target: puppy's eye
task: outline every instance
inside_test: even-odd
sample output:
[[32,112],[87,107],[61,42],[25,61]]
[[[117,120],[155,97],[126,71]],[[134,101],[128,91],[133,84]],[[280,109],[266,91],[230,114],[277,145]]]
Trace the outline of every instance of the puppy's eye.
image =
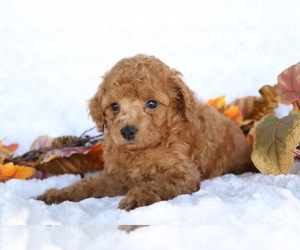
[[120,108],[118,103],[112,103],[111,105],[111,109],[114,111],[119,111]]
[[157,108],[158,104],[159,105],[157,101],[153,100],[148,100],[146,104],[146,108],[150,109],[154,109]]

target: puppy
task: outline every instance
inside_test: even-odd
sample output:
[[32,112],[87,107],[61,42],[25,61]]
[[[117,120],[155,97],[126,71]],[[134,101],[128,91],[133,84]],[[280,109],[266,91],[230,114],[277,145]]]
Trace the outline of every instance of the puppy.
[[254,169],[251,162],[249,146],[241,130],[233,121],[221,114],[214,108],[197,100],[194,93],[184,84],[179,71],[170,68],[157,58],[140,54],[132,57],[122,59],[103,77],[103,81],[94,97],[90,101],[89,106],[90,114],[100,131],[104,133],[104,157],[105,161],[104,170],[97,175],[88,177],[60,190],[50,189],[38,198],[47,204],[60,203],[66,200],[77,201],[90,197],[100,198],[107,196],[111,197],[125,194],[119,205],[120,209],[129,210],[164,200],[168,200],[182,194],[190,194],[200,189],[200,180],[208,179],[228,173],[240,174]]

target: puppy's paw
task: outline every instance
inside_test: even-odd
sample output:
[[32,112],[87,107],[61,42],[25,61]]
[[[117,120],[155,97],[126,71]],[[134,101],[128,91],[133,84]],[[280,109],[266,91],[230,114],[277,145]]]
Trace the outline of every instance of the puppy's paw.
[[128,211],[134,209],[138,207],[150,205],[156,202],[161,201],[161,198],[157,195],[145,189],[139,188],[132,188],[128,193],[125,198],[122,199],[119,204],[119,208]]
[[66,200],[61,196],[60,191],[61,190],[58,190],[53,188],[46,191],[46,192],[38,197],[37,196],[37,200],[39,200],[43,201],[48,205],[55,203],[57,204],[62,202]]

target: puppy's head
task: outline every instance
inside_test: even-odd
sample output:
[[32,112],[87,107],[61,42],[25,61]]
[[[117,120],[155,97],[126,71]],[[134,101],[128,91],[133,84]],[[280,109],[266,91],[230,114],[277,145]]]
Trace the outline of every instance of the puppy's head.
[[103,77],[103,81],[100,85],[98,91],[90,101],[89,107],[92,118],[96,123],[99,130],[109,135],[117,146],[122,146],[129,150],[140,150],[155,146],[160,143],[162,139],[168,136],[172,127],[184,122],[193,122],[195,108],[195,98],[193,92],[188,89],[181,79],[181,72],[171,69],[165,64],[153,56],[138,55],[136,56],[122,59]]

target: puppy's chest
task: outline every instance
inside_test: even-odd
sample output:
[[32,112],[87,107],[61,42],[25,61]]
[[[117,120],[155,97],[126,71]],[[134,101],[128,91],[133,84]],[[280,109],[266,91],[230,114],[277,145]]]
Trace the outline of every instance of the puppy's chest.
[[139,182],[141,181],[155,179],[159,176],[161,175],[158,164],[159,160],[158,160],[157,156],[150,155],[146,153],[137,153],[139,154],[129,153],[131,154],[124,155],[123,159],[119,158],[114,160],[117,160],[115,161],[116,167],[126,174],[126,176],[135,182]]

